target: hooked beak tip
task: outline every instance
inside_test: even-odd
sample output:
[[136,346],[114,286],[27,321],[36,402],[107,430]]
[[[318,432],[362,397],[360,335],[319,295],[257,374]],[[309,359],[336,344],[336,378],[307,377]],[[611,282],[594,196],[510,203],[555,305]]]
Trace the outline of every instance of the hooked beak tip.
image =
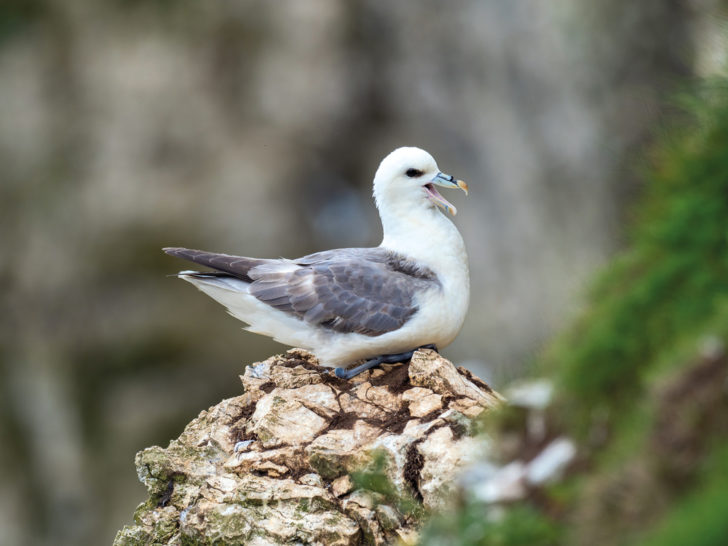
[[469,190],[468,186],[466,182],[462,180],[456,180],[456,184],[460,189],[464,191],[466,195],[469,195]]

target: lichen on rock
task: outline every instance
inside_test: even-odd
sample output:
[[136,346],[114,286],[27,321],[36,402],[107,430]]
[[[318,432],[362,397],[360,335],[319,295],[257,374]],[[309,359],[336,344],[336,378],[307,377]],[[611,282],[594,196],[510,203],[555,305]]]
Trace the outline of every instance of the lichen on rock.
[[[408,498],[428,509],[440,508],[447,500],[458,472],[471,461],[476,452],[474,440],[468,436],[470,419],[501,401],[500,396],[465,369],[456,367],[432,350],[417,350],[410,364],[386,365],[345,382],[318,364],[314,356],[298,348],[247,368],[241,379],[245,392],[200,413],[166,449],[151,447],[137,454],[135,461],[139,477],[149,491],[149,499],[136,510],[133,523],[117,533],[114,545],[155,544],[281,544],[293,542],[332,545],[413,543],[417,536],[417,519],[391,498]],[[389,496],[363,489],[349,477],[377,459],[393,493]]]

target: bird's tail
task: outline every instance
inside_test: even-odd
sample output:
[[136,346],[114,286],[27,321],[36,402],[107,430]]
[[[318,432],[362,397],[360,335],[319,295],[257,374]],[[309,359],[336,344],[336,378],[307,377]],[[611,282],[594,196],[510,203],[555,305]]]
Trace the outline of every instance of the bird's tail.
[[[267,260],[196,250],[176,247],[163,248],[164,253],[180,258],[214,269],[223,274],[235,277],[248,283],[252,282],[252,279],[248,276],[248,272],[253,268],[266,262]],[[209,273],[197,273],[200,275],[215,275],[214,271]],[[190,275],[197,272],[184,272],[185,274]]]

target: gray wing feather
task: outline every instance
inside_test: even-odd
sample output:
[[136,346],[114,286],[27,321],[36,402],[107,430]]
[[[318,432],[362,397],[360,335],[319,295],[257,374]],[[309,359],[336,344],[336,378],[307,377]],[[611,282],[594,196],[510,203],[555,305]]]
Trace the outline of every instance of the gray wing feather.
[[258,267],[251,268],[248,274],[253,281],[249,292],[262,301],[278,309],[295,315],[307,322],[345,333],[354,332],[370,336],[376,336],[401,328],[418,310],[414,297],[419,291],[439,286],[436,276],[431,271],[392,252],[381,249],[342,249],[317,253],[292,261],[269,261]]
[[180,248],[164,248],[165,253],[203,265],[250,283],[249,292],[261,301],[277,309],[294,315],[305,321],[339,332],[377,336],[400,328],[418,311],[415,296],[420,291],[439,287],[440,283],[432,271],[396,253],[379,248],[330,250],[309,255],[297,260],[275,260],[251,258]]
[[248,275],[248,271],[255,266],[261,265],[265,260],[197,250],[191,249],[172,247],[162,249],[165,253],[177,257],[224,272],[248,282],[252,282],[252,280]]

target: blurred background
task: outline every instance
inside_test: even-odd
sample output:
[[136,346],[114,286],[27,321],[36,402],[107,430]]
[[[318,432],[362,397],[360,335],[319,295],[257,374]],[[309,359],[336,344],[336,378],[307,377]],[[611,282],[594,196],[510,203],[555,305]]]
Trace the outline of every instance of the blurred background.
[[381,229],[371,197],[371,179],[380,160],[395,147],[414,144],[432,152],[443,170],[469,181],[470,197],[451,197],[461,213],[455,218],[469,249],[473,290],[470,315],[460,336],[444,354],[492,382],[496,389],[523,374],[545,340],[576,311],[585,280],[619,248],[634,199],[641,193],[637,175],[646,143],[672,111],[670,98],[690,81],[721,69],[727,52],[720,0],[555,0],[464,0],[452,3],[311,0],[302,2],[152,0],[4,0],[0,6],[0,318],[1,434],[0,544],[107,544],[146,496],[132,466],[135,452],[152,444],[166,445],[197,412],[241,391],[238,376],[247,364],[281,351],[283,347],[247,332],[218,305],[188,285],[166,275],[189,266],[161,253],[162,246],[181,246],[264,257],[293,257],[328,248],[379,244]]

